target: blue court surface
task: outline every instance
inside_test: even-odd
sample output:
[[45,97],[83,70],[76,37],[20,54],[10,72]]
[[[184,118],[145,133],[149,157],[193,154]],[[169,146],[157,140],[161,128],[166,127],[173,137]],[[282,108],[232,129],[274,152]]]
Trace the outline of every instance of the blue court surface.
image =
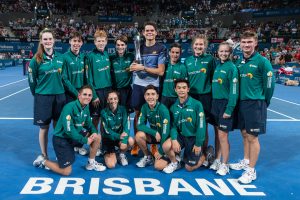
[[[47,170],[33,167],[32,162],[39,153],[38,134],[38,127],[34,126],[32,121],[33,111],[33,99],[28,86],[27,77],[23,76],[21,67],[12,67],[0,71],[0,138],[1,142],[0,151],[0,167],[1,171],[0,182],[0,199],[6,200],[29,199],[120,199],[190,199],[266,199],[270,200],[293,199],[300,199],[300,155],[298,151],[300,147],[300,87],[291,87],[276,85],[275,93],[268,111],[268,117],[267,134],[260,136],[261,152],[257,167],[258,179],[249,185],[240,185],[236,180],[243,172],[231,170],[229,175],[223,177],[219,176],[213,171],[202,167],[194,172],[187,172],[183,168],[170,175],[155,171],[153,167],[148,167],[141,169],[136,167],[137,157],[129,157],[130,166],[124,167],[118,165],[115,169],[102,172],[88,171],[84,169],[88,157],[78,155],[73,166],[73,171],[70,177],[64,177]],[[231,152],[230,161],[232,162],[242,158],[243,154],[242,140],[239,131],[230,133]],[[49,147],[50,159],[55,160],[51,139],[52,129],[49,135]],[[210,127],[210,144],[215,140]],[[102,156],[96,159],[102,161]]]

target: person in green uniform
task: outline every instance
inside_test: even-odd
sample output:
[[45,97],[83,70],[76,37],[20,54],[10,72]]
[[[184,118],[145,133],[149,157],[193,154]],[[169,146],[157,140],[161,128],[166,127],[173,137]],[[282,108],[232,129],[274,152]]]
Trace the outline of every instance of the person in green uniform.
[[[217,137],[215,137],[216,143],[219,143],[220,148],[216,155],[216,159],[210,167],[210,169],[215,170],[217,174],[223,176],[229,173],[228,161],[229,155],[229,148],[228,133],[234,129],[234,112],[235,108],[238,98],[239,89],[237,68],[230,59],[232,51],[230,44],[226,42],[222,42],[219,46],[218,51],[218,56],[220,60],[214,72],[212,83],[212,93],[213,97],[212,106],[212,114],[214,115],[218,131]],[[221,160],[221,155],[222,157],[222,163]]]
[[169,108],[170,108],[172,104],[174,104],[177,99],[177,95],[175,91],[174,84],[174,80],[179,79],[187,78],[187,73],[185,65],[180,62],[180,58],[181,54],[182,51],[181,46],[179,43],[176,43],[172,44],[169,51],[169,55],[170,59],[168,64],[165,66],[167,66],[163,79],[163,83],[162,94],[161,103],[162,103]]
[[62,55],[54,50],[54,45],[55,41],[53,32],[49,29],[45,29],[40,32],[39,37],[39,42],[38,49],[34,57],[30,62],[28,70],[28,79],[31,92],[34,97],[34,125],[39,126],[39,141],[41,153],[32,164],[37,167],[37,160],[43,158],[47,158],[48,156],[47,145],[48,147],[48,137],[49,125],[53,120],[53,127],[55,127],[57,121],[60,115],[62,109],[65,103],[65,92],[62,80],[62,74],[63,59]]
[[[156,87],[152,85],[145,86],[144,96],[146,103],[142,106],[140,114],[138,119],[137,130],[135,137],[136,142],[142,151],[144,155],[136,164],[139,168],[145,167],[153,164],[153,156],[155,157],[155,165],[159,165],[159,161],[164,154],[163,146],[165,142],[169,136],[170,132],[170,115],[168,109],[162,104],[158,101],[159,95]],[[152,156],[148,149],[147,144],[160,144],[160,147],[156,153]],[[148,121],[150,126],[146,126]]]
[[[189,57],[185,60],[185,64],[187,69],[189,84],[190,82],[190,96],[202,103],[206,118],[206,122],[214,126],[215,131],[215,135],[217,135],[217,129],[216,129],[213,115],[211,113],[211,108],[212,98],[211,89],[213,73],[215,68],[215,61],[212,55],[205,53],[208,45],[208,40],[206,35],[201,34],[194,37],[192,41],[192,47],[193,55]],[[208,152],[210,154],[207,156],[208,160],[204,164],[208,166],[212,161],[214,156],[213,148],[211,145],[206,152],[208,141],[208,130],[206,130],[206,139],[205,143],[203,147],[204,149],[204,153]],[[218,144],[215,144],[216,152],[218,151]]]
[[[62,70],[63,83],[64,83],[66,98],[67,103],[76,100],[78,95],[78,91],[82,86],[86,84],[87,80],[87,72],[85,69],[85,58],[86,58],[85,54],[80,52],[80,48],[81,48],[83,44],[83,40],[82,35],[80,32],[74,31],[75,32],[71,32],[69,39],[70,48],[64,55],[64,62]],[[83,144],[79,143],[73,147],[75,151],[82,155],[85,155],[89,152],[83,147]]]
[[111,77],[111,65],[107,51],[105,50],[108,40],[106,32],[103,30],[97,30],[94,35],[94,43],[96,47],[93,51],[88,54],[88,83],[92,86],[93,90],[93,95],[92,103],[90,107],[91,115],[93,118],[93,123],[98,130],[101,109],[106,108],[106,98],[108,91],[110,91],[112,86]]
[[259,156],[260,148],[260,144],[257,136],[266,132],[267,107],[268,107],[273,94],[275,82],[272,66],[269,60],[262,56],[255,50],[258,44],[258,38],[256,33],[251,31],[246,31],[241,35],[240,44],[243,54],[243,59],[238,62],[236,66],[239,72],[240,91],[238,107],[238,127],[241,131],[243,139],[244,151],[244,159],[237,163],[233,163],[229,165],[230,168],[236,170],[245,170],[241,177],[237,180],[244,184],[250,183],[257,178],[255,167]]
[[127,52],[127,47],[128,39],[125,35],[121,35],[116,39],[115,44],[116,53],[110,56],[112,74],[112,78],[113,88],[119,92],[120,96],[120,105],[125,106],[128,111],[130,111],[130,99],[132,91],[131,85],[132,81],[132,72],[129,71],[129,68],[134,59],[134,55],[131,53]]
[[[171,139],[172,153],[180,154],[181,150],[184,149],[183,160],[184,161],[186,170],[190,171],[194,171],[202,165],[206,158],[203,152],[203,147],[205,140],[206,123],[205,118],[205,113],[201,103],[188,95],[190,89],[188,80],[184,79],[178,79],[174,81],[175,86],[175,90],[178,96],[178,100],[171,106],[171,114],[172,122],[171,135]],[[166,144],[166,146],[170,146],[170,144]]]
[[129,136],[130,134],[130,119],[124,106],[119,105],[119,97],[117,91],[111,90],[113,91],[108,92],[107,101],[108,106],[101,111],[101,119],[103,127],[102,135],[103,139],[102,144],[102,151],[103,149],[105,163],[108,168],[114,168],[117,162],[116,151],[117,147],[120,151],[118,158],[119,161],[122,166],[128,165],[128,161],[125,154],[128,148],[133,146],[134,142],[133,138]]
[[57,162],[50,161],[46,158],[42,157],[37,161],[38,166],[46,166],[51,170],[59,174],[66,176],[70,175],[72,171],[72,165],[75,160],[75,156],[73,148],[74,147],[73,142],[74,141],[90,145],[90,153],[86,167],[86,170],[104,171],[106,168],[103,164],[99,163],[95,160],[96,153],[100,143],[101,138],[93,124],[90,117],[89,108],[89,104],[92,98],[92,88],[87,85],[79,89],[78,100],[73,101],[67,104],[63,109],[57,124],[54,131],[53,140],[53,144],[54,150],[56,154]]

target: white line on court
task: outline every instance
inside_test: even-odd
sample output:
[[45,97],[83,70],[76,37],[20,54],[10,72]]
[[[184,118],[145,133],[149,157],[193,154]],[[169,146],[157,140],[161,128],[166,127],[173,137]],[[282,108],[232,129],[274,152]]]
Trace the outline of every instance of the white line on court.
[[267,121],[276,122],[300,122],[300,119],[294,119],[296,120],[290,119],[267,119]]
[[0,88],[10,85],[23,81],[28,79],[26,78],[24,79],[23,79],[13,82],[3,85],[0,86]]
[[28,87],[26,88],[25,88],[21,90],[11,94],[0,99],[0,101],[12,96],[19,93],[24,91],[30,88]]
[[275,113],[283,116],[288,118],[292,120],[296,120],[296,119],[287,115],[281,113],[268,108],[268,110]]
[[282,101],[292,104],[299,106],[300,106],[300,104],[296,103],[286,100],[280,98],[274,97],[272,97],[272,98]]

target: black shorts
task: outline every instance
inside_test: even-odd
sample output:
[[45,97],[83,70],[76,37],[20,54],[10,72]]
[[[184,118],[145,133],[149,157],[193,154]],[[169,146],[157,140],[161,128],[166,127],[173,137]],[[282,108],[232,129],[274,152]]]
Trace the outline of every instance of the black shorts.
[[175,103],[178,98],[176,97],[170,97],[162,96],[161,99],[161,103],[165,105],[169,110],[171,106]]
[[[144,91],[145,87],[143,86],[138,85],[134,84],[133,85],[131,99],[131,107],[136,110],[141,110],[142,105],[145,103],[144,95]],[[159,88],[155,88],[157,89],[158,92],[159,90]]]
[[97,89],[96,92],[98,99],[99,97],[100,103],[100,104],[98,108],[94,107],[91,101],[90,105],[89,108],[90,108],[90,112],[92,117],[100,117],[100,113],[102,109],[106,107],[107,103],[107,96],[109,91],[111,91],[111,87],[107,87],[105,88]]
[[212,108],[211,112],[214,117],[214,119],[218,128],[219,129],[225,132],[233,131],[234,127],[234,115],[235,113],[233,112],[230,118],[228,118],[224,119],[223,116],[224,112],[225,112],[228,101],[227,99],[213,99],[212,102]]
[[115,147],[119,148],[120,140],[118,140],[114,141],[107,138],[104,138],[103,136],[102,143],[102,150],[104,154],[104,155],[108,153],[116,153],[117,151]]
[[147,144],[159,144],[161,143],[157,141],[155,137],[149,134],[146,134],[146,140]]
[[73,101],[77,100],[77,97],[74,97],[71,93],[67,92],[65,93],[66,99],[66,104]]
[[266,132],[267,109],[266,101],[262,100],[241,100],[243,101],[239,101],[238,114],[238,128],[242,130],[246,129],[247,133],[252,135],[257,136]]
[[34,125],[43,126],[48,125],[50,124],[52,119],[56,121],[58,120],[61,112],[66,102],[66,99],[65,94],[49,95],[35,94],[34,97]]
[[72,139],[68,139],[55,136],[53,136],[53,146],[57,159],[58,164],[60,168],[65,168],[73,164],[75,160],[75,155],[73,143]]
[[208,123],[214,126],[216,125],[216,123],[214,119],[214,117],[211,113],[212,103],[212,96],[209,92],[208,94],[190,94],[192,98],[193,98],[201,102],[204,110],[206,121]]
[[183,162],[188,165],[190,166],[194,166],[197,165],[202,155],[202,151],[203,149],[201,147],[201,153],[198,155],[197,155],[193,152],[193,148],[195,144],[196,140],[196,137],[184,137],[183,135],[179,134],[178,133],[177,140],[180,145],[182,150],[184,147],[184,155]]
[[127,111],[131,111],[132,110],[131,107],[130,103],[131,101],[132,89],[129,85],[129,87],[119,88],[116,90],[118,91],[120,96],[119,97],[120,99],[119,104],[123,106],[125,106]]

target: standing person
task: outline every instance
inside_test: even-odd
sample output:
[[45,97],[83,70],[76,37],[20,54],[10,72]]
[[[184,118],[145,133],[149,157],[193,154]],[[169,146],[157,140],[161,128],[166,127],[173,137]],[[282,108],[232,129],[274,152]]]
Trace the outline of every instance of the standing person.
[[110,57],[112,68],[112,77],[113,87],[119,92],[120,96],[120,105],[125,106],[127,110],[130,110],[130,99],[132,91],[131,85],[132,81],[132,72],[129,72],[128,70],[130,66],[134,59],[134,55],[128,52],[127,51],[127,46],[128,40],[126,36],[125,35],[121,35],[116,39],[115,43],[116,49],[116,53]]
[[[147,85],[152,84],[159,90],[160,77],[164,75],[165,67],[166,54],[166,50],[164,46],[156,42],[157,30],[157,25],[153,22],[147,22],[144,24],[143,35],[146,41],[142,44],[140,49],[142,61],[140,64],[135,62],[134,61],[130,67],[130,71],[134,72],[135,77],[133,81],[133,90],[131,100],[131,105],[135,112],[134,124],[135,131],[136,133],[136,128],[138,119],[142,105],[145,103],[144,94],[144,89]],[[139,150],[137,145],[135,145],[131,152],[132,155],[137,155]],[[154,155],[157,150],[156,146],[151,145],[151,151]]]
[[[203,153],[203,147],[205,139],[206,124],[205,119],[205,114],[201,102],[198,101],[189,96],[188,92],[190,91],[189,82],[185,79],[178,79],[174,82],[175,86],[175,90],[178,96],[178,100],[171,106],[172,126],[171,131],[171,135],[172,151],[177,154],[180,154],[181,150],[184,149],[184,154],[183,161],[184,161],[186,170],[193,171],[201,166],[205,160],[205,156]],[[165,146],[169,146],[169,144]]]
[[121,165],[124,166],[128,165],[128,161],[125,154],[128,148],[133,146],[134,142],[133,138],[129,137],[130,131],[130,119],[124,106],[119,105],[119,100],[118,91],[113,91],[108,92],[107,101],[108,106],[101,111],[101,119],[103,127],[103,133],[102,131],[103,140],[103,144],[102,148],[103,150],[105,163],[108,168],[114,168],[117,162],[116,151],[116,146],[120,151],[118,159]]
[[[157,164],[164,154],[163,147],[164,143],[169,136],[170,132],[170,115],[167,107],[162,104],[158,101],[159,96],[158,91],[156,87],[152,85],[145,86],[144,96],[146,103],[142,106],[138,121],[137,129],[138,131],[136,134],[135,139],[138,145],[142,151],[144,155],[136,165],[141,168],[145,167],[153,164],[153,156],[155,157],[155,164]],[[152,156],[148,149],[147,144],[160,144],[160,149]],[[146,126],[149,121],[150,127]]]
[[48,143],[48,137],[49,125],[53,120],[53,126],[54,128],[59,117],[66,100],[65,96],[65,92],[62,80],[62,75],[61,75],[63,63],[63,59],[62,55],[54,50],[54,42],[55,44],[54,34],[51,30],[45,29],[40,32],[39,37],[39,42],[38,49],[35,55],[29,64],[28,75],[29,84],[31,92],[34,97],[34,125],[40,126],[39,133],[39,141],[41,153],[33,163],[34,166],[37,166],[37,161],[42,158],[48,158],[48,153],[47,149]]
[[[69,40],[70,48],[64,55],[64,62],[63,66],[62,71],[63,82],[66,90],[66,99],[67,103],[76,100],[78,95],[78,91],[81,87],[87,83],[87,71],[85,68],[86,57],[85,54],[80,52],[80,48],[82,47],[83,43],[83,38],[80,32],[75,31],[70,34]],[[74,150],[80,154],[85,156],[88,152],[83,146],[83,144],[79,143],[76,146],[74,143]]]
[[90,106],[91,115],[93,118],[93,123],[98,130],[101,109],[106,108],[106,98],[108,91],[110,91],[112,86],[111,79],[110,66],[111,66],[108,54],[105,50],[108,40],[106,32],[103,30],[97,30],[94,35],[94,43],[96,47],[93,51],[88,54],[88,83],[92,86],[93,90],[93,97],[91,107]]
[[[236,67],[230,59],[232,51],[230,44],[226,42],[222,42],[219,46],[218,51],[218,56],[220,60],[214,72],[212,83],[212,94],[213,98],[212,105],[212,114],[214,115],[218,131],[218,133],[215,139],[217,144],[218,142],[220,147],[216,154],[216,158],[210,168],[217,171],[216,173],[222,176],[226,175],[229,171],[228,163],[229,153],[230,147],[228,139],[228,135],[229,131],[233,131],[234,116],[234,112],[235,108],[238,98],[239,87],[238,82],[238,73]],[[221,155],[222,157],[222,163],[221,160]]]
[[56,127],[54,131],[53,140],[53,144],[54,150],[56,154],[57,162],[50,161],[46,158],[42,157],[37,161],[38,166],[46,166],[51,170],[59,174],[67,176],[71,174],[72,170],[72,165],[75,161],[74,146],[74,141],[84,144],[90,145],[90,153],[86,167],[87,170],[103,171],[107,168],[103,164],[99,163],[95,160],[96,152],[99,147],[101,138],[93,124],[90,117],[89,108],[89,104],[92,98],[92,88],[86,85],[79,89],[78,100],[73,101],[69,103],[64,107],[59,119]]
[[[213,73],[215,69],[215,62],[213,56],[205,52],[207,48],[208,44],[208,40],[206,35],[198,35],[193,38],[192,43],[192,47],[193,55],[189,57],[185,60],[185,64],[187,69],[189,84],[190,82],[190,95],[195,99],[201,102],[205,113],[206,118],[206,122],[214,126],[215,130],[215,136],[217,133],[213,116],[211,112],[212,95],[211,92]],[[206,157],[211,161],[213,157],[213,149],[214,148],[210,147],[208,153],[210,154]],[[208,131],[206,128],[206,140],[203,147],[206,154],[206,150],[208,142]],[[215,144],[216,152],[218,151],[218,144]],[[209,164],[208,162],[205,162],[205,166]]]
[[180,58],[182,50],[181,46],[179,43],[176,43],[172,44],[169,51],[169,55],[170,59],[166,69],[165,74],[163,80],[162,94],[161,103],[162,103],[168,107],[166,108],[170,108],[172,104],[174,104],[177,99],[178,99],[177,95],[175,91],[174,82],[177,79],[182,79],[186,78],[187,80],[187,73],[185,65],[180,62]]
[[244,159],[237,163],[230,164],[229,167],[235,170],[245,170],[241,177],[237,180],[240,182],[246,184],[250,183],[257,178],[255,167],[257,162],[260,150],[260,144],[257,136],[266,132],[267,107],[269,106],[274,90],[274,78],[272,66],[269,60],[260,55],[255,49],[258,44],[258,38],[256,33],[251,31],[245,31],[241,36],[240,44],[243,54],[243,59],[236,65],[240,75],[240,91],[238,113],[238,128],[240,128],[243,139],[244,149]]

